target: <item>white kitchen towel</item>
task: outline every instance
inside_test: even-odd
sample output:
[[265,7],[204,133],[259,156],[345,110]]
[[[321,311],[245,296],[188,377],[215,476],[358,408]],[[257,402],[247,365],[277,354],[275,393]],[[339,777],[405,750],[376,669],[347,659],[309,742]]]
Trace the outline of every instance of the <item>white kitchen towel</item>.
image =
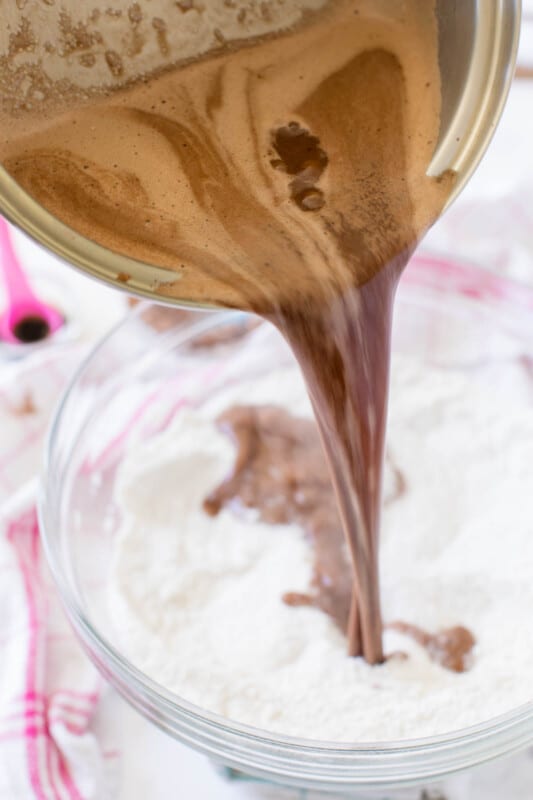
[[39,474],[43,460],[45,437],[53,412],[59,401],[67,382],[86,352],[86,347],[75,344],[56,345],[52,344],[18,360],[8,360],[0,349],[0,507],[23,486]]
[[43,553],[35,507],[36,479],[41,464],[46,430],[52,410],[82,353],[82,349],[69,347],[49,350],[20,362],[2,365],[0,389],[0,800],[107,800],[116,797],[116,752],[106,749],[91,731],[91,721],[102,687],[100,679],[73,635],[60,604]]
[[33,482],[5,505],[0,515],[0,618],[3,622],[0,640],[0,797],[11,800],[105,800],[113,796],[113,752],[105,752],[90,730],[91,718],[100,693],[100,680],[73,636],[58,601],[42,551],[34,502],[35,487]]

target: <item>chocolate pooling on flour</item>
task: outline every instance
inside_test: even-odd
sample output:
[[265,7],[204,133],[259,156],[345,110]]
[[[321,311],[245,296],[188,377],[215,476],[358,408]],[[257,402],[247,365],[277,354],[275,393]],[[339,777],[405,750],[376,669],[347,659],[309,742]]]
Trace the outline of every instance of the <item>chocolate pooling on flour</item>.
[[[313,551],[313,574],[309,592],[286,591],[282,600],[290,606],[313,606],[328,614],[344,633],[347,629],[352,597],[353,572],[330,478],[316,426],[312,420],[295,417],[278,406],[233,406],[217,418],[217,428],[232,440],[236,452],[234,466],[229,475],[204,501],[204,510],[211,515],[216,515],[225,506],[239,514],[249,509],[258,511],[260,520],[273,525],[296,524],[303,529]],[[413,625],[395,621],[386,627],[412,638],[426,650],[431,659],[450,671],[463,672],[470,667],[475,640],[470,631],[460,625],[432,635]],[[384,502],[394,502],[401,498],[407,484],[398,465],[391,464],[395,480],[394,492]]]
[[287,592],[283,600],[290,605],[310,605],[319,608],[331,616],[344,633],[347,628],[353,580],[349,557],[321,444],[313,421],[294,417],[282,409],[274,406],[235,406],[222,414],[217,421],[218,428],[232,440],[236,449],[235,465],[228,478],[205,499],[204,509],[213,516],[224,506],[246,509],[255,508],[263,521],[272,524],[296,524],[302,527],[313,548],[314,562],[312,584],[307,594]]

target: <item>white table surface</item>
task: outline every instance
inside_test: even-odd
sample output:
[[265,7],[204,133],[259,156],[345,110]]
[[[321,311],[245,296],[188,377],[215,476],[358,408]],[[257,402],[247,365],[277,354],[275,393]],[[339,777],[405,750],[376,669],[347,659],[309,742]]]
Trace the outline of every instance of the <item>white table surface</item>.
[[[458,256],[482,263],[533,285],[533,226],[526,218],[516,224],[516,215],[509,211],[509,198],[527,208],[527,198],[533,199],[533,82],[517,81],[514,85],[505,115],[485,160],[461,197],[442,221],[429,234],[425,246],[439,250],[452,249]],[[315,795],[229,782],[220,777],[205,759],[162,734],[130,709],[110,689],[103,700],[96,723],[105,733],[106,739],[116,742],[122,753],[119,787],[116,794],[117,800],[245,800],[245,798],[291,800],[304,797],[314,800]],[[502,763],[494,764],[450,780],[445,788],[445,800],[533,800],[533,755],[528,751]],[[68,281],[79,321],[85,338],[95,339],[125,312],[125,301],[115,293],[71,272]],[[38,261],[40,272],[47,271],[56,276],[64,268],[18,234],[17,245],[26,259]],[[410,800],[420,800],[421,792],[413,790],[405,795]],[[461,229],[461,237],[456,234],[458,223]],[[500,224],[501,214],[505,216],[505,224]]]

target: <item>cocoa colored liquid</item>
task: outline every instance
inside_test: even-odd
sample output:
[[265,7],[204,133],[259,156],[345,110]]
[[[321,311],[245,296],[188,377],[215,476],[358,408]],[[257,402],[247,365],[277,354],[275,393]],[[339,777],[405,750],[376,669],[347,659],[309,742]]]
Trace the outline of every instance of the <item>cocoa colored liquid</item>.
[[[253,311],[279,326],[301,365],[319,424],[353,568],[353,586],[348,626],[350,652],[376,664],[383,659],[378,567],[378,537],[392,307],[396,283],[418,239],[439,214],[451,188],[453,176],[427,177],[427,172],[440,130],[440,93],[437,33],[433,4],[428,0],[329,0],[321,11],[309,13],[299,27],[270,37],[240,42],[127,89],[65,113],[2,119],[0,159],[17,181],[62,221],[108,248],[165,269],[154,271],[154,291],[162,296]],[[127,285],[129,274],[117,276]]]

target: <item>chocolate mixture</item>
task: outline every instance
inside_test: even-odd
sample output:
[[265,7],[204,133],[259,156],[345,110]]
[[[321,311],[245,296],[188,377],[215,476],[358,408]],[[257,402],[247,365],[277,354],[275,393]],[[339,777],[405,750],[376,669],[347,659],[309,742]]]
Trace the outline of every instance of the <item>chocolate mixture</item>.
[[[319,426],[346,541],[342,544],[331,498],[323,510],[309,496],[314,490],[324,495],[324,483],[305,485],[307,507],[293,505],[320,552],[315,602],[334,606],[336,619],[347,623],[350,653],[379,664],[383,659],[378,562],[379,507],[385,431],[391,316],[396,283],[417,241],[438,216],[453,184],[453,176],[430,177],[428,171],[440,129],[440,84],[437,24],[432,0],[377,3],[373,0],[328,0],[303,16],[300,24],[274,35],[245,39],[229,47],[218,36],[215,51],[126,89],[46,116],[44,105],[0,119],[0,160],[17,182],[67,225],[104,246],[150,264],[154,271],[153,291],[163,297],[251,311],[275,324],[285,336],[302,368]],[[331,572],[337,585],[324,593],[318,586]],[[332,533],[328,541],[315,532],[322,524]],[[339,569],[348,551],[351,572]],[[297,438],[291,446],[296,453],[304,445]]]
[[[316,427],[312,420],[297,418],[277,406],[235,406],[222,413],[217,420],[217,427],[232,440],[236,449],[235,465],[231,473],[204,501],[204,510],[214,516],[226,505],[236,511],[252,508],[258,510],[261,521],[272,524],[296,524],[302,527],[313,548],[314,560],[312,581],[309,593],[288,592],[282,597],[286,604],[296,606],[313,606],[329,614],[344,633],[347,629],[352,601],[353,573],[349,555],[327,466]],[[430,658],[449,670],[463,672],[469,668],[475,639],[465,627],[454,627],[432,635],[413,625],[396,621],[387,627],[409,636],[426,649]],[[394,492],[385,502],[392,502],[400,497],[405,480],[400,470],[394,466],[396,485]]]
[[330,615],[342,630],[346,632],[351,601],[353,580],[351,566],[327,467],[316,427],[311,420],[297,419],[278,407],[236,406],[223,413],[217,420],[218,428],[231,438],[236,448],[236,458],[233,473],[205,499],[204,508],[211,515],[217,514],[222,507],[227,505],[258,510],[263,521],[273,524],[295,523],[301,526],[312,544],[314,553],[314,571],[310,594],[287,593],[283,598],[289,605],[313,605]]
[[462,626],[456,626],[431,635],[417,626],[403,622],[395,622],[388,625],[389,629],[411,637],[427,651],[430,658],[449,670],[457,672],[466,672],[472,665],[472,652],[476,642],[472,633],[466,628]]

